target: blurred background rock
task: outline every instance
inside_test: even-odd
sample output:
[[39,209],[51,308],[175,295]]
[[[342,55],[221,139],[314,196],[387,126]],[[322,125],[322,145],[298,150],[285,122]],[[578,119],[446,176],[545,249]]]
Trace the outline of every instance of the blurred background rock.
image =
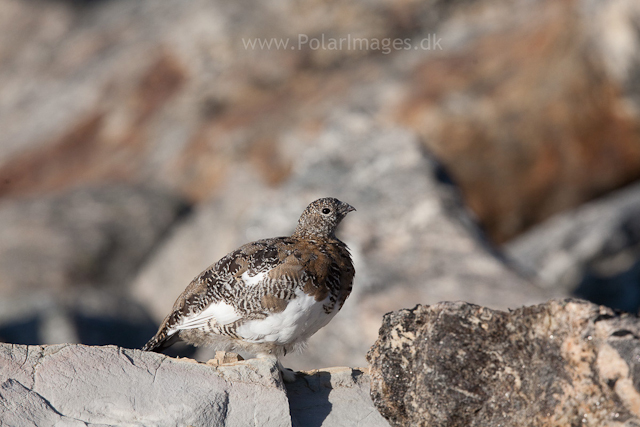
[[[196,274],[237,246],[251,240],[290,233],[303,207],[316,197],[334,195],[359,209],[343,224],[340,236],[352,248],[357,270],[354,293],[336,319],[312,339],[308,351],[285,361],[294,368],[365,364],[364,354],[374,341],[384,312],[447,300],[462,300],[502,309],[572,294],[635,312],[640,305],[640,186],[632,184],[640,178],[640,4],[634,0],[421,0],[361,0],[349,2],[153,0],[0,0],[0,340],[25,344],[75,342],[139,347],[149,338],[178,295]],[[342,38],[367,40],[333,50],[329,42]],[[195,357],[206,358],[211,354],[199,349]]]

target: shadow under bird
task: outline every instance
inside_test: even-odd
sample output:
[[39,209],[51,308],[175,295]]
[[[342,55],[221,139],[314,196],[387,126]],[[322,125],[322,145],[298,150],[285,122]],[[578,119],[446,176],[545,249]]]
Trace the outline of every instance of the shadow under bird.
[[[180,340],[196,346],[209,346],[218,350],[242,352],[260,357],[278,358],[303,348],[306,340],[329,322],[342,307],[351,290],[355,271],[348,248],[335,234],[336,229],[345,216],[356,208],[334,198],[321,198],[309,204],[300,217],[297,227],[291,236],[265,239],[246,244],[227,255],[198,275],[177,299],[170,314],[165,318],[155,336],[142,349],[159,352]],[[278,365],[285,381],[294,381],[294,371],[284,369],[278,360]]]

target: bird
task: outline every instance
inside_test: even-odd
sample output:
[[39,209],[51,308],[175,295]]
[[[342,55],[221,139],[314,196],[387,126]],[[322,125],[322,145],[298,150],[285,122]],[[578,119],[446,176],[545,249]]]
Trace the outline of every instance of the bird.
[[207,346],[222,351],[239,352],[260,358],[274,358],[285,382],[295,381],[295,372],[283,367],[278,358],[304,349],[307,339],[328,323],[342,307],[351,292],[355,271],[348,246],[336,237],[336,229],[349,212],[355,211],[354,207],[335,198],[329,197],[316,200],[309,204],[301,215],[291,236],[262,239],[244,245],[220,259],[194,278],[175,302],[171,311],[164,319],[154,337],[147,342],[141,350],[160,352],[180,340],[195,346]]

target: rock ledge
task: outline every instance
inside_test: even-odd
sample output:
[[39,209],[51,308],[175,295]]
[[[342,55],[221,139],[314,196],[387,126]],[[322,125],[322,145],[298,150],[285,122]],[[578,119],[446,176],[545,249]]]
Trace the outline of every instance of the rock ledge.
[[369,379],[365,372],[348,368],[335,368],[306,375],[300,374],[296,382],[285,387],[275,364],[263,359],[233,360],[226,356],[207,364],[185,359],[174,359],[164,355],[111,346],[99,347],[67,344],[47,346],[31,346],[0,344],[0,417],[3,425],[20,426],[68,425],[73,426],[130,425],[152,426],[289,426],[354,425],[366,417],[368,425],[389,426],[374,407],[369,397]]

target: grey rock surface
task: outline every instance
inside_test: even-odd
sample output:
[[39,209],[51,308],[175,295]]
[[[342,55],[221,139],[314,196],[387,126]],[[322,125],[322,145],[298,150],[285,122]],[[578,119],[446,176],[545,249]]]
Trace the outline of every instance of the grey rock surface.
[[309,374],[298,374],[296,382],[285,387],[275,364],[265,359],[238,360],[221,355],[205,364],[188,359],[174,359],[163,355],[111,346],[97,347],[78,345],[27,346],[0,344],[0,424],[14,427],[56,425],[83,426],[236,426],[240,427],[297,426],[354,426],[359,425],[384,426],[388,425],[374,407],[369,395],[369,380],[365,372],[348,368],[337,368]]
[[102,345],[111,344],[131,348],[137,348],[157,331],[157,323],[152,319],[144,306],[128,297],[111,289],[102,290],[90,288],[57,293],[44,291],[0,299],[0,341],[19,344],[43,344],[82,343],[90,345]]
[[[371,99],[366,96],[352,100],[354,106],[336,111],[328,120],[325,131],[315,136],[291,133],[289,154],[297,158],[291,179],[278,191],[256,185],[248,169],[243,178],[229,182],[226,192],[216,201],[198,208],[193,217],[174,231],[153,259],[149,260],[134,283],[134,293],[159,321],[168,313],[174,301],[194,276],[207,266],[242,244],[261,238],[291,234],[299,215],[309,201],[319,197],[334,196],[353,205],[357,210],[342,223],[338,235],[352,250],[356,272],[353,292],[341,311],[330,324],[311,338],[308,350],[301,355],[284,358],[286,364],[297,369],[312,369],[324,366],[364,366],[364,354],[376,339],[380,319],[384,313],[421,302],[427,303],[461,299],[498,308],[505,308],[546,300],[554,291],[538,287],[517,275],[487,244],[446,173],[430,154],[424,151],[415,135],[399,128],[382,124],[362,111],[377,103],[384,103],[384,97]],[[313,150],[297,151],[299,146],[312,146]]]
[[69,342],[80,342],[93,345],[114,344],[129,347],[138,347],[157,327],[144,307],[130,298],[128,284],[141,265],[187,208],[182,199],[164,190],[116,184],[105,186],[86,186],[41,197],[6,198],[0,201],[0,332],[0,341],[24,344],[51,344]]
[[172,359],[162,355],[113,347],[89,347],[80,345],[28,346],[2,345],[0,375],[3,393],[1,418],[10,414],[12,407],[21,402],[14,400],[22,396],[30,406],[25,409],[25,414],[34,418],[53,419],[53,414],[59,415],[64,421],[111,425],[170,426],[182,425],[205,426],[213,425],[228,426],[290,426],[288,403],[276,366],[261,360],[251,360],[232,366],[215,367]]
[[545,304],[504,312],[465,303],[442,303],[397,311],[385,316],[378,340],[370,352],[372,398],[383,416],[394,426],[601,426],[632,426],[640,423],[640,383],[637,376],[640,371],[640,322],[636,316],[616,313],[610,309],[580,300],[552,300]]
[[389,427],[388,422],[384,419],[373,405],[370,395],[370,382],[367,368],[357,369],[338,367],[306,372],[302,375],[299,373],[295,382],[286,384],[289,400],[293,427],[314,427],[318,426],[337,427],[361,426],[380,427]]
[[556,216],[537,226],[505,245],[506,254],[514,260],[524,274],[529,276],[542,287],[558,289],[610,307],[636,312],[640,309],[640,185],[636,184]]
[[56,292],[75,287],[85,287],[89,286],[122,290],[130,277],[139,267],[145,258],[186,207],[181,199],[163,190],[124,185],[83,187],[38,198],[3,199],[0,203],[0,279],[3,295],[34,293],[38,291]]

